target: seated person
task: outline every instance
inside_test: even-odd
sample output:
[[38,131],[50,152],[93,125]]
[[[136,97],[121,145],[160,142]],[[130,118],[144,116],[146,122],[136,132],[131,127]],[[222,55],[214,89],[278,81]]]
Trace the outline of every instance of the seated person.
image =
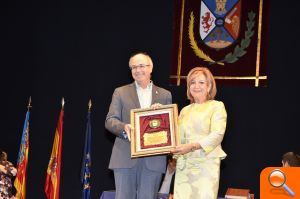
[[[163,179],[162,184],[160,188],[159,193],[169,194],[171,189],[172,190],[173,190],[171,186],[171,182],[175,175],[176,165],[176,159],[173,159],[171,155],[168,155],[167,160],[168,160],[167,169]],[[174,187],[174,182],[173,185]]]
[[289,152],[285,153],[282,157],[282,163],[283,167],[300,167],[300,156],[296,154],[293,152]]
[[15,198],[13,194],[13,187],[12,180],[13,176],[15,176],[17,172],[17,170],[13,165],[12,163],[7,160],[7,153],[0,149],[0,199],[13,199]]

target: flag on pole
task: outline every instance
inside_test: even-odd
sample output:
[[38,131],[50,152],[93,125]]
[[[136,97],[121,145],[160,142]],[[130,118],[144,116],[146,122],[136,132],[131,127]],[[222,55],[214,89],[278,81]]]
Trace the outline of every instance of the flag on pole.
[[91,171],[91,120],[90,116],[91,112],[90,113],[91,104],[91,100],[89,103],[89,108],[87,118],[87,124],[85,138],[85,144],[84,149],[82,166],[81,173],[81,180],[83,188],[82,193],[82,199],[90,199],[90,191],[91,187],[90,183]]
[[26,113],[26,117],[24,123],[23,130],[20,147],[18,155],[17,166],[17,172],[18,170],[14,183],[14,185],[16,189],[16,198],[19,199],[25,199],[26,197],[26,192],[27,166],[28,162],[29,142],[29,119],[30,113],[29,109],[30,107],[30,103],[29,101],[28,109]]
[[63,121],[64,111],[62,106],[62,108],[59,117],[59,118],[56,130],[55,135],[52,151],[47,170],[45,185],[44,189],[46,196],[47,199],[59,199],[60,183],[61,163],[62,149],[62,145],[63,125]]

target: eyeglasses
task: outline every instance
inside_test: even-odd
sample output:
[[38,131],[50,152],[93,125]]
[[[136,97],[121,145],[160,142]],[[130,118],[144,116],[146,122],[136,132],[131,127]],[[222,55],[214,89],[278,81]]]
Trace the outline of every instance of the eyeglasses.
[[129,66],[129,67],[131,71],[136,70],[139,68],[140,69],[144,69],[146,67],[151,66],[149,65],[139,64],[141,65],[135,65]]

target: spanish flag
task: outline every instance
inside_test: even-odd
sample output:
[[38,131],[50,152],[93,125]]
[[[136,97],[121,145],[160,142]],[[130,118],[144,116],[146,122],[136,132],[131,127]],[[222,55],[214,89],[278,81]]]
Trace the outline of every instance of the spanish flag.
[[60,114],[55,134],[55,136],[52,151],[47,170],[45,185],[45,188],[44,188],[46,196],[47,199],[59,199],[60,181],[61,166],[62,146],[63,125],[63,121],[64,111],[62,107]]
[[30,105],[29,104],[24,124],[20,147],[18,155],[17,168],[17,172],[18,170],[15,180],[14,185],[16,189],[16,198],[19,199],[25,199],[26,197],[26,181],[27,175],[26,177],[27,171],[28,156],[29,148],[29,118],[30,114],[29,109]]

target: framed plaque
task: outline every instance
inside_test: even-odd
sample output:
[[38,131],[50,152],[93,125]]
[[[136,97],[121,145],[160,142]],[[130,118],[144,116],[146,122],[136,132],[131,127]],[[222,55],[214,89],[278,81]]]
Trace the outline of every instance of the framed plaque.
[[174,148],[180,143],[180,140],[177,128],[178,109],[176,104],[169,105],[163,105],[156,109],[149,108],[143,109],[131,109],[131,124],[134,128],[131,134],[131,156],[132,158],[145,156],[149,156],[169,153]]

